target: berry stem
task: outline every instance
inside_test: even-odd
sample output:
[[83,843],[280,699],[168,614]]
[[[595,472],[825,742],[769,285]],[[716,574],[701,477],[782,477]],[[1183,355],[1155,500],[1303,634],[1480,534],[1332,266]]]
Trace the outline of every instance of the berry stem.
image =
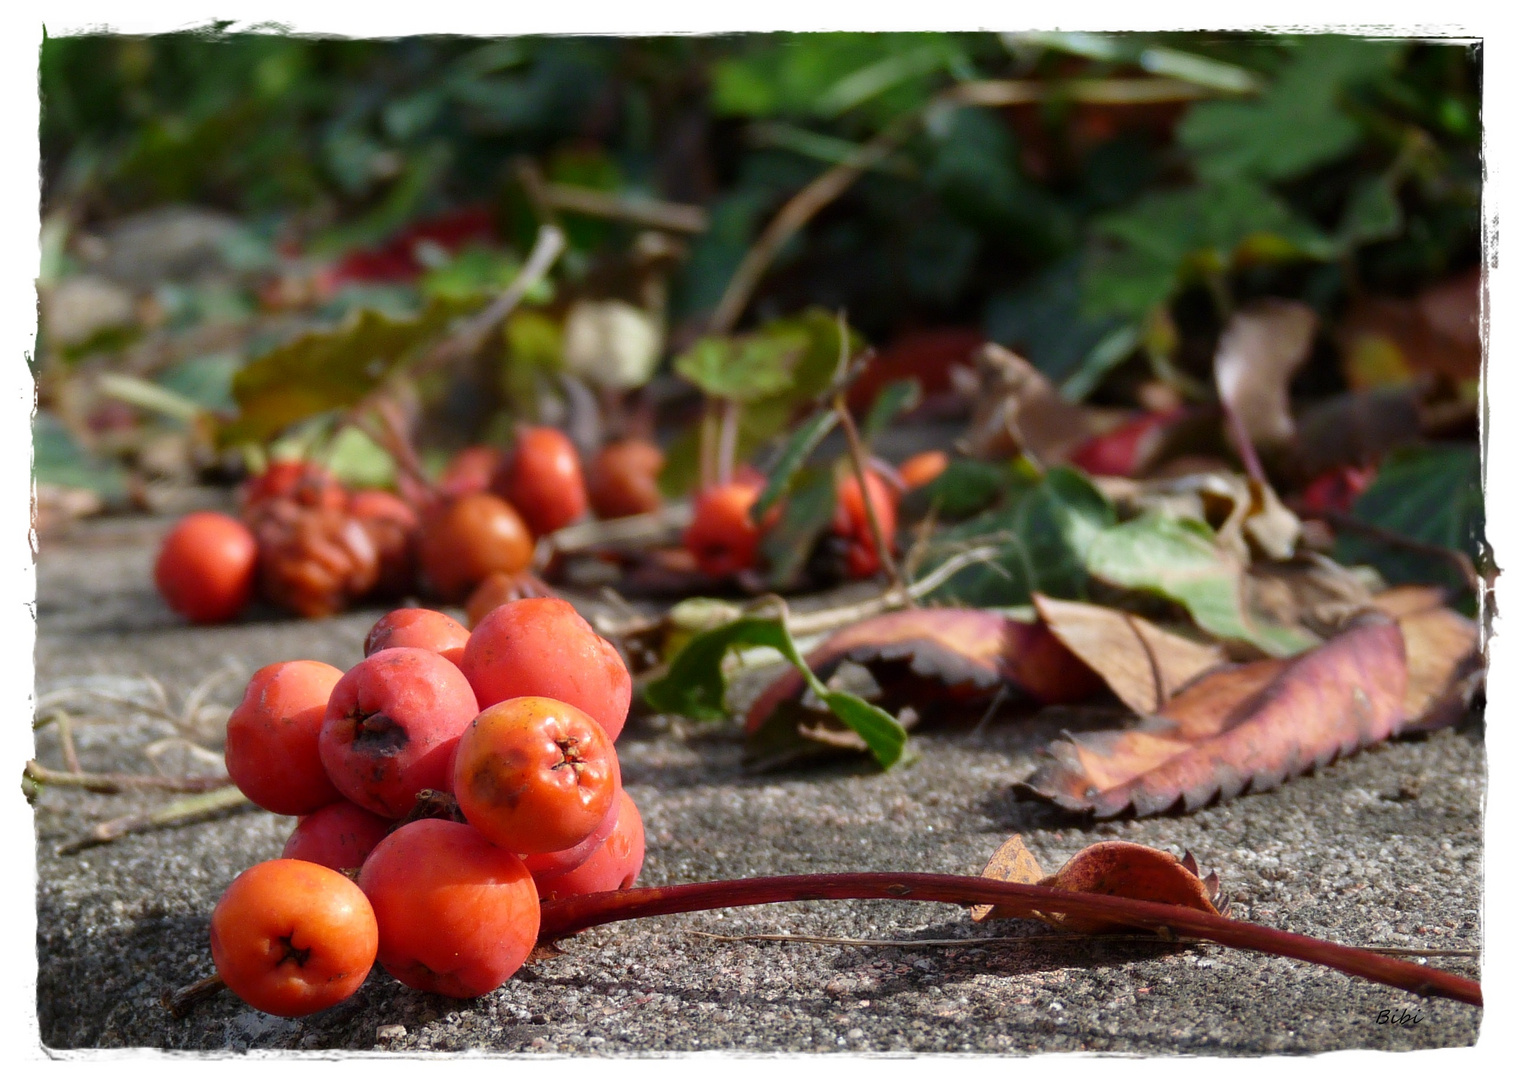
[[1030,918],[1036,913],[1113,918],[1130,927],[1202,939],[1228,946],[1315,963],[1424,996],[1442,997],[1481,1006],[1481,986],[1474,980],[1372,952],[1174,905],[966,876],[917,873],[841,873],[754,878],[597,893],[545,902],[541,909],[540,944],[552,943],[594,926],[635,918],[712,909],[821,899],[894,899],[950,903],[959,905],[992,904]]
[[908,607],[918,607],[916,599],[906,586],[880,524],[866,474],[867,453],[842,393],[835,396],[833,405],[847,440],[851,467],[860,491],[861,500],[880,563],[887,573],[891,592],[900,595]]

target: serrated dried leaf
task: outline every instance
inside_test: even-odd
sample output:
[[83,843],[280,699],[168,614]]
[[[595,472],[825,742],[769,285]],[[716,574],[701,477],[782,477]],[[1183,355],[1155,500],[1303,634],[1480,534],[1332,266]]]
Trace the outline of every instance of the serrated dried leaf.
[[[891,613],[859,622],[829,637],[807,657],[807,665],[824,681],[846,659],[876,671],[887,666],[905,667],[910,674],[949,690],[964,701],[984,696],[1009,683],[1043,703],[1078,701],[1090,696],[1101,687],[1095,675],[1041,624],[1020,622],[993,611],[964,608],[926,608]],[[805,684],[799,672],[786,672],[757,699],[749,711],[745,730],[756,732],[781,702],[801,697]]]
[[1127,612],[1091,604],[1059,600],[1036,594],[1033,598],[1036,610],[1054,635],[1104,680],[1117,698],[1137,713],[1155,713],[1177,690],[1206,671],[1227,661],[1222,649],[1174,634]]
[[1191,812],[1214,799],[1227,800],[1246,790],[1267,791],[1292,776],[1398,733],[1407,723],[1404,705],[1408,682],[1403,635],[1395,621],[1370,613],[1325,644],[1290,661],[1265,661],[1204,676],[1136,729],[1069,736],[1048,748],[1053,761],[1042,766],[1018,789],[1071,810],[1090,811],[1105,819],[1130,810],[1143,817],[1181,806]]
[[[1176,905],[1213,914],[1223,914],[1214,902],[1219,888],[1215,873],[1202,880],[1190,852],[1180,859],[1170,853],[1120,840],[1094,843],[1073,856],[1052,876],[1031,878],[1019,876],[1039,868],[1015,835],[994,856],[982,876],[1004,881],[1018,881],[1071,891],[1124,897],[1137,900]],[[1132,929],[1120,921],[1034,912],[1034,916],[1052,925],[1078,933],[1096,934]],[[1022,911],[1000,907],[983,906],[972,911],[977,921],[987,918],[1025,917]]]

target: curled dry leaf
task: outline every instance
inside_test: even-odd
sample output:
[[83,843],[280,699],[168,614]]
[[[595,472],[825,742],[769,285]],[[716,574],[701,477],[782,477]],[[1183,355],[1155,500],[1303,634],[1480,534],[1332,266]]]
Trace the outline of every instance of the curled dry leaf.
[[1408,681],[1404,707],[1408,719],[1403,732],[1436,730],[1458,722],[1470,706],[1474,693],[1481,683],[1485,668],[1477,623],[1439,604],[1440,590],[1417,586],[1389,589],[1374,600],[1375,607],[1396,617],[1404,637],[1407,655]]
[[[941,686],[963,701],[986,696],[1008,683],[1046,704],[1082,700],[1099,690],[1098,678],[1041,623],[1024,623],[994,611],[947,607],[899,611],[863,620],[829,637],[805,659],[817,676],[825,681],[846,660],[863,665],[876,674],[890,667]],[[757,699],[747,715],[746,730],[752,734],[760,728],[781,703],[801,697],[805,684],[799,672],[787,671]]]
[[1223,649],[1174,634],[1127,612],[1086,603],[1056,600],[1036,593],[1033,604],[1047,627],[1068,649],[1097,673],[1120,700],[1140,715],[1158,711],[1176,691],[1206,671],[1227,662]]
[[1131,809],[1140,816],[1163,812],[1180,805],[1190,812],[1217,798],[1227,800],[1243,792],[1270,790],[1288,778],[1398,733],[1406,725],[1405,703],[1408,681],[1403,635],[1397,623],[1378,612],[1363,616],[1335,638],[1290,661],[1268,660],[1203,676],[1136,729],[1069,736],[1048,748],[1053,760],[1039,768],[1018,790],[1067,808],[1110,818]]
[[1281,443],[1291,439],[1295,431],[1287,392],[1293,376],[1309,354],[1317,324],[1315,312],[1303,303],[1272,299],[1239,310],[1230,319],[1221,336],[1215,357],[1215,377],[1221,400],[1238,415],[1253,444]]
[[[1219,905],[1219,882],[1215,872],[1201,879],[1196,862],[1189,852],[1181,858],[1146,846],[1120,841],[1096,842],[1076,854],[1053,875],[1045,876],[1019,836],[1014,835],[998,849],[981,875],[991,879],[1175,905],[1217,915],[1227,914],[1227,902]],[[1093,934],[1133,929],[1123,922],[1109,919],[1033,912],[1034,916],[1052,925],[1079,933]],[[971,910],[973,919],[1025,917],[1023,911],[983,904]]]
[[1005,458],[1024,453],[1045,466],[1066,461],[1071,453],[1102,427],[1093,411],[1066,400],[1050,380],[1024,358],[996,344],[987,343],[977,356],[975,402],[964,447],[971,456],[986,458]]

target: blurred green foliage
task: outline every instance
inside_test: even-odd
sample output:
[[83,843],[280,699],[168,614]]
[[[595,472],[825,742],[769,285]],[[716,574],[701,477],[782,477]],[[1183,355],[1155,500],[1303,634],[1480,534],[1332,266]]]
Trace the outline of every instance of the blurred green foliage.
[[[531,225],[510,169],[515,157],[533,155],[548,180],[704,205],[711,219],[672,281],[672,318],[691,318],[711,309],[748,246],[787,197],[888,126],[906,124],[904,142],[783,248],[750,311],[757,323],[817,306],[840,309],[874,342],[914,325],[973,324],[1017,348],[1078,397],[1129,356],[1139,356],[1155,311],[1179,305],[1216,322],[1228,304],[1266,293],[1307,298],[1329,321],[1356,288],[1408,292],[1478,259],[1480,190],[1479,57],[1471,46],[1318,36],[867,33],[709,37],[338,40],[210,31],[146,37],[92,35],[46,39],[40,57],[45,204],[93,221],[175,200],[222,207],[249,218],[292,223],[308,250],[335,251],[379,243],[411,220],[464,204],[493,204],[521,243]],[[1145,104],[1101,102],[1061,88],[1159,77],[1177,81],[1196,99]],[[1041,101],[1008,107],[948,104],[936,94],[985,79],[1046,87]],[[627,242],[631,229],[567,214],[571,245],[584,256]]]

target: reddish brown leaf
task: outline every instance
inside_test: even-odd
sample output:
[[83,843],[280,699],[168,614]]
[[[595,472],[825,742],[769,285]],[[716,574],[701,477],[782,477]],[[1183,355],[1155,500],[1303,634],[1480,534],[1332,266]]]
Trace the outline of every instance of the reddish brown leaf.
[[1049,747],[1052,761],[1039,768],[1019,789],[1067,808],[1110,818],[1130,809],[1140,816],[1166,811],[1179,804],[1190,812],[1216,798],[1227,800],[1246,790],[1266,791],[1295,775],[1398,733],[1406,724],[1405,699],[1409,679],[1403,637],[1398,625],[1378,612],[1361,617],[1339,635],[1311,651],[1287,661],[1265,661],[1204,676],[1136,729],[1072,736]]
[[[1202,880],[1189,852],[1182,860],[1168,853],[1141,845],[1119,841],[1097,842],[1077,853],[1056,874],[1040,878],[1038,865],[1016,834],[996,852],[981,876],[1001,881],[1014,881],[1073,891],[1125,897],[1137,900],[1173,904],[1212,914],[1224,914],[1216,905],[1219,884],[1215,873]],[[1080,933],[1102,933],[1132,928],[1119,921],[1089,917],[1035,913],[1043,922]],[[1021,911],[984,905],[972,910],[977,921],[987,918],[1024,917]]]
[[[1100,690],[1098,678],[1040,623],[1024,623],[991,611],[962,608],[931,608],[895,612],[864,620],[834,634],[806,657],[807,663],[823,681],[846,659],[876,671],[894,667],[949,690],[957,700],[975,700],[1009,683],[1043,704],[1083,700]],[[788,670],[760,695],[747,715],[746,731],[757,731],[781,702],[801,697],[804,685],[801,674]]]
[[1035,608],[1051,631],[1068,649],[1094,670],[1122,702],[1139,714],[1155,713],[1181,687],[1206,671],[1226,662],[1222,649],[1170,633],[1141,618],[1122,611],[1084,603],[1056,600],[1037,594],[1033,598]]

